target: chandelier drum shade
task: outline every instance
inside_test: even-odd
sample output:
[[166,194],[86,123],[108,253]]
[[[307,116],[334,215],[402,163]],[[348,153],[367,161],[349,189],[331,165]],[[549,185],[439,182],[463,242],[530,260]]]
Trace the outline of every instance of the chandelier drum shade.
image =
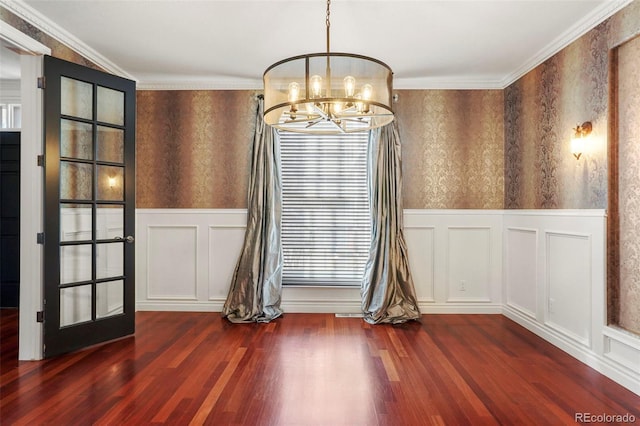
[[327,53],[316,53],[297,56],[282,60],[270,66],[264,73],[264,115],[266,123],[281,130],[306,133],[327,134],[347,133],[370,130],[390,123],[394,117],[391,105],[393,73],[389,66],[377,59],[355,54],[330,52],[330,41],[329,0],[327,4]]

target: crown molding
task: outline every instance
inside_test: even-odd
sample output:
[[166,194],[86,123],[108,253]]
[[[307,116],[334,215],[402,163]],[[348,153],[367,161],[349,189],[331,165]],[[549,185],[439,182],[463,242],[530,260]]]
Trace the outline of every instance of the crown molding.
[[[35,40],[10,25],[2,25],[0,28],[0,35],[6,40],[26,53],[38,55],[39,54],[50,54],[52,49]],[[4,0],[0,0],[3,5]]]
[[605,1],[582,19],[577,22],[513,72],[505,76],[501,83],[501,88],[504,89],[557,53],[617,12],[632,2],[634,0],[612,0]]
[[[146,80],[142,76],[137,85],[137,90],[160,91],[195,90],[263,90],[263,84],[262,80],[243,79],[213,78],[206,80],[191,80],[187,79],[165,80]],[[498,79],[476,79],[468,77],[454,78],[443,78],[425,77],[423,78],[394,78],[394,89],[403,90],[469,90],[492,89],[503,89],[502,81]]]
[[221,79],[212,78],[205,80],[198,80],[182,79],[160,81],[146,80],[142,77],[138,83],[136,89],[138,90],[161,91],[186,90],[263,90],[263,84],[262,80],[256,79],[239,79],[219,78]]
[[400,78],[394,77],[393,85],[393,89],[404,90],[465,90],[502,89],[502,80],[490,78],[476,78],[468,76],[460,77],[430,77],[408,78]]
[[8,10],[24,20],[67,46],[106,71],[113,74],[133,80],[137,80],[136,78],[80,40],[39,12],[28,5],[22,0],[0,0],[0,4]]

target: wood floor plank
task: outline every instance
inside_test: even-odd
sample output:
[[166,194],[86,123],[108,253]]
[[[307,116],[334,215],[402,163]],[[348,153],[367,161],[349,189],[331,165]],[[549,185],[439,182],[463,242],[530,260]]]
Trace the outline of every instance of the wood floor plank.
[[481,424],[553,425],[574,423],[575,413],[631,414],[640,422],[640,397],[627,390],[501,315],[424,315],[421,321],[396,326],[367,324],[360,318],[338,318],[330,314],[288,314],[270,324],[230,324],[217,313],[163,312],[140,312],[136,314],[136,336],[39,362],[17,362],[17,312],[1,312],[0,425],[65,425],[222,424],[245,425],[422,425]]

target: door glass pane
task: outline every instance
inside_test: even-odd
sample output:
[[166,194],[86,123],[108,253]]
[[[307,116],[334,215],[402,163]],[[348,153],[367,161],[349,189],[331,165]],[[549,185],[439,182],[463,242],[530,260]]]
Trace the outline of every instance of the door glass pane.
[[93,148],[92,125],[85,123],[63,119],[61,121],[60,150],[60,156],[74,158],[91,160],[93,157]]
[[92,208],[90,205],[62,203],[60,206],[60,241],[92,240]]
[[98,126],[97,141],[97,160],[102,161],[120,163],[124,163],[124,132],[123,130],[102,126]]
[[102,318],[124,313],[124,302],[123,283],[122,279],[117,281],[113,281],[100,283],[96,284],[96,318]]
[[98,166],[98,190],[97,199],[101,200],[118,201],[122,201],[124,197],[124,168],[116,166]]
[[87,321],[91,321],[92,292],[91,285],[83,285],[83,286],[64,288],[60,290],[60,327],[67,326]]
[[93,119],[93,85],[88,83],[66,77],[61,77],[61,113],[64,115],[88,119]]
[[60,246],[60,283],[63,284],[91,280],[92,276],[92,244],[84,244],[83,245],[65,246]]
[[93,166],[89,164],[61,161],[60,168],[60,199],[92,200],[93,191],[92,189],[93,183]]
[[124,92],[119,91],[103,87],[98,85],[97,96],[97,120],[106,123],[120,125],[124,125]]
[[97,212],[96,237],[98,239],[111,239],[124,236],[124,206],[104,205],[98,205]]
[[111,243],[97,244],[96,249],[96,278],[101,279],[105,278],[123,276],[123,242],[118,242],[116,243]]

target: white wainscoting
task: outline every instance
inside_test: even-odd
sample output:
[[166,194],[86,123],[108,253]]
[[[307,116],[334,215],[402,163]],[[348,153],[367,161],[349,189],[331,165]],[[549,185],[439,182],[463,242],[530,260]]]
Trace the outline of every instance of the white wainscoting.
[[[246,210],[152,209],[138,209],[137,214],[136,262],[137,308],[143,310],[221,311],[243,242],[246,219]],[[406,210],[405,215],[405,233],[419,305],[423,312],[458,313],[501,313],[502,211],[436,211]],[[306,287],[292,287],[283,288],[282,306],[285,312],[321,312],[360,313],[360,288]]]
[[[604,210],[523,210],[511,211],[463,210],[404,210],[404,231],[419,305],[423,313],[501,313],[631,390],[640,394],[640,337],[606,326],[606,295],[605,254],[606,218]],[[137,247],[136,252],[137,310],[221,311],[243,242],[246,219],[246,210],[141,209],[137,211]],[[284,287],[281,305],[286,312],[316,312],[359,313],[360,295],[358,288],[304,287]]]
[[502,302],[502,211],[480,210],[404,210],[404,232],[408,248],[410,265],[420,308],[423,313],[501,313]]
[[503,218],[504,252],[504,315],[636,393],[640,395],[640,337],[606,326],[606,216],[604,210],[527,210],[523,211],[504,211]]

